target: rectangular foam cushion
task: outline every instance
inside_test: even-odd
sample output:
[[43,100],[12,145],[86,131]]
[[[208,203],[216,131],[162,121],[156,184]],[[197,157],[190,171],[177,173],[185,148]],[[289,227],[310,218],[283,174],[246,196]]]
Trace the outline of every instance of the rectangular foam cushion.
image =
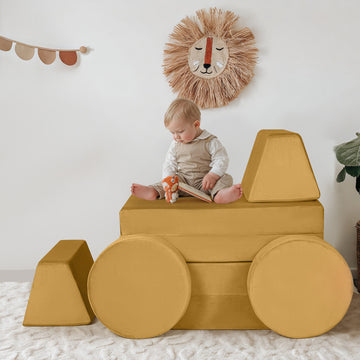
[[247,295],[204,295],[200,296],[195,296],[191,298],[188,308],[185,314],[181,319],[174,327],[174,329],[268,329],[256,316],[253,310]]
[[236,263],[188,263],[191,276],[192,286],[192,293],[188,309],[180,321],[176,324],[175,329],[266,329],[266,326],[256,317],[249,300],[247,293],[247,276],[251,262],[240,262]]
[[181,198],[174,204],[168,204],[165,200],[147,201],[131,196],[120,212],[121,235],[142,234],[158,234],[175,245],[182,253],[187,261],[207,262],[212,261],[247,261],[252,260],[258,250],[272,240],[282,235],[297,234],[314,234],[322,237],[323,231],[323,207],[319,201],[273,203],[250,203],[244,198],[230,204],[209,204],[197,199],[188,197]]
[[191,291],[192,296],[207,295],[247,295],[247,277],[251,262],[232,262],[230,263],[189,263],[187,264],[190,271],[192,288]]
[[[273,240],[277,239],[281,235],[277,234],[261,235],[199,235],[201,234],[190,235],[159,234],[159,236],[174,245],[182,254],[187,262],[222,262],[245,261],[252,261],[259,250]],[[323,238],[323,233],[312,233],[308,235],[314,235]]]

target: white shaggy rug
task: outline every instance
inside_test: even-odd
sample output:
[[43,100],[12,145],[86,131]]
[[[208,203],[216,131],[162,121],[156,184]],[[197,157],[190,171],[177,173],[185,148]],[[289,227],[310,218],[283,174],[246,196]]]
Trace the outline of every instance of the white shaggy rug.
[[213,360],[269,359],[276,360],[331,360],[360,359],[360,294],[355,294],[350,308],[346,316],[333,330],[319,337],[307,339],[288,339],[268,330],[172,330],[161,336],[153,339],[135,340],[124,339],[112,333],[97,320],[91,325],[71,327],[23,327],[22,323],[30,290],[31,283],[2,282],[0,286],[0,360],[20,360],[24,359],[41,360],[70,360],[85,359],[124,360],[131,359],[142,360],[146,359],[155,360],[186,360],[190,359]]

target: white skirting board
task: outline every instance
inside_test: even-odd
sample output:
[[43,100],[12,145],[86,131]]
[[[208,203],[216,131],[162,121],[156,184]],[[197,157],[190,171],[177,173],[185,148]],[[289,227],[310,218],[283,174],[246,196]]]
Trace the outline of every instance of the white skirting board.
[[30,281],[32,282],[34,277],[35,271],[35,269],[30,269],[26,270],[0,270],[0,282],[9,282],[7,281],[14,282],[26,282]]

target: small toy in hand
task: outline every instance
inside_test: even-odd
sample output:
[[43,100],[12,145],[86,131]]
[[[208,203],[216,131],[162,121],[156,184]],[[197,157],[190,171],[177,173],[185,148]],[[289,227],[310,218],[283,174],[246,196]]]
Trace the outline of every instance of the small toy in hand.
[[175,176],[169,176],[163,179],[162,181],[162,185],[165,191],[165,197],[167,202],[170,203],[175,203],[178,197],[178,189],[179,181],[178,177],[174,175]]

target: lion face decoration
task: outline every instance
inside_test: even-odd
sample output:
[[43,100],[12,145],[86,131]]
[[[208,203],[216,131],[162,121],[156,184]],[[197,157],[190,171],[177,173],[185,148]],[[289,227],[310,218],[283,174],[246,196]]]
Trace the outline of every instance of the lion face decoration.
[[202,108],[210,108],[224,106],[237,97],[240,92],[250,81],[254,75],[254,69],[257,57],[257,50],[252,32],[247,28],[234,29],[239,17],[230,11],[224,11],[216,8],[212,8],[207,11],[203,9],[196,12],[196,18],[185,17],[175,28],[170,37],[170,42],[166,44],[164,52],[164,73],[174,91],[181,97],[192,100]]
[[217,76],[223,72],[226,66],[229,57],[228,50],[225,42],[220,38],[211,36],[202,38],[194,43],[189,50],[188,62],[190,69],[193,73],[195,75],[205,79],[208,78],[212,78]]

